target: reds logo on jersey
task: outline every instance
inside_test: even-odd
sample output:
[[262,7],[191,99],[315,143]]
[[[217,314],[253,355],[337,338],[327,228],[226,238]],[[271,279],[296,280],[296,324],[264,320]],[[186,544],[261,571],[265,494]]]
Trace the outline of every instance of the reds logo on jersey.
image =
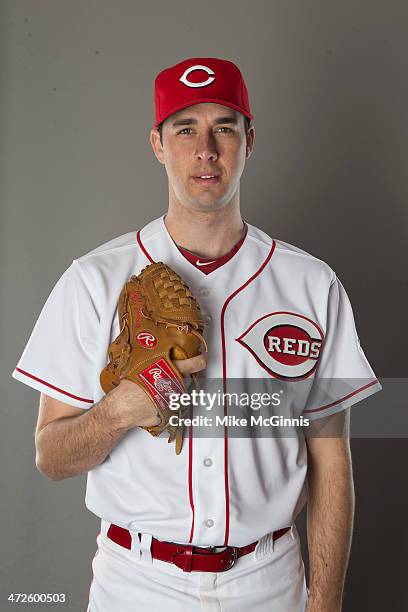
[[264,316],[253,323],[237,340],[251,352],[260,365],[274,377],[286,379],[301,379],[310,376],[316,368],[323,339],[323,333],[317,324],[304,316],[288,312],[275,312]]
[[139,344],[146,348],[152,348],[156,346],[157,345],[157,341],[156,337],[152,334],[148,332],[144,331],[137,333],[136,339]]

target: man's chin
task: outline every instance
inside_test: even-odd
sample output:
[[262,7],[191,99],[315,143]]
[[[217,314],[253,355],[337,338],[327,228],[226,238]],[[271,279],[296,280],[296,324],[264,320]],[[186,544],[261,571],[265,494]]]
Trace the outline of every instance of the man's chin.
[[228,200],[225,196],[221,197],[219,193],[217,197],[212,196],[208,193],[203,197],[193,197],[188,198],[187,202],[187,206],[192,209],[199,211],[214,211],[222,209],[228,202]]
[[201,201],[193,203],[189,206],[189,208],[198,212],[214,212],[219,210],[223,208],[226,204],[226,202],[220,201]]

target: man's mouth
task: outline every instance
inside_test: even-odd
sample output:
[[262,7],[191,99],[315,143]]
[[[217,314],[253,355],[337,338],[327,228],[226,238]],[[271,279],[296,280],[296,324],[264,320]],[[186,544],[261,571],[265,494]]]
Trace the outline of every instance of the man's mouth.
[[196,175],[192,177],[195,182],[199,184],[213,185],[218,183],[220,180],[220,175],[218,174],[203,174],[199,175]]

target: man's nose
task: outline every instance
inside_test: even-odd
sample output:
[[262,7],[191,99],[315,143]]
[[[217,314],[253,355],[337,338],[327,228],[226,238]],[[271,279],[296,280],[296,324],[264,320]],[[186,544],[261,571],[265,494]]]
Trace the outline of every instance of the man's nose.
[[217,160],[218,156],[215,139],[212,135],[208,135],[200,138],[197,143],[196,151],[196,155],[197,159],[202,160],[206,160],[213,161]]

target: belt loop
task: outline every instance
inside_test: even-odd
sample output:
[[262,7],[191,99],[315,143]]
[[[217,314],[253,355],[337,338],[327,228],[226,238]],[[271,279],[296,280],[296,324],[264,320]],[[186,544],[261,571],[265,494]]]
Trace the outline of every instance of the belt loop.
[[139,559],[140,559],[141,551],[141,546],[140,541],[139,532],[133,531],[130,530],[131,538],[131,552]]
[[266,553],[266,549],[267,541],[269,534],[263,536],[259,539],[254,551],[253,556],[254,560],[258,560],[263,558],[263,557]]
[[193,546],[187,546],[184,551],[184,564],[183,571],[186,572],[191,572],[192,564],[192,556]]
[[270,532],[259,539],[254,552],[254,560],[258,560],[263,558],[266,555],[274,550],[274,543],[273,532]]
[[100,528],[101,533],[105,536],[107,536],[107,535],[110,525],[109,521],[107,521],[103,519],[101,519],[101,530]]
[[151,553],[151,547],[152,535],[143,533],[141,538],[141,560],[147,562],[153,563],[153,561]]

